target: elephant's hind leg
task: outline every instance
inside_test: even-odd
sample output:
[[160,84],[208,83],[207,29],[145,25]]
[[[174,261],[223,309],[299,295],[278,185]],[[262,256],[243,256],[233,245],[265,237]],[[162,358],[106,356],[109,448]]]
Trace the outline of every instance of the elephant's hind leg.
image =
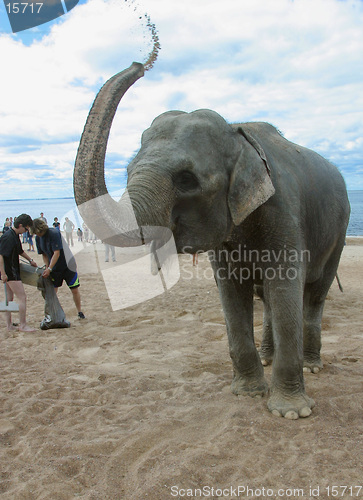
[[263,291],[263,286],[255,286],[254,290],[258,297],[260,297],[263,302],[264,306],[263,319],[263,334],[262,338],[261,347],[259,351],[261,362],[263,366],[267,366],[271,364],[273,359],[274,351],[274,346],[272,328],[272,318],[270,306],[268,302],[265,299]]
[[321,277],[315,282],[306,284],[304,294],[304,316],[303,320],[304,334],[304,371],[317,373],[324,367],[320,356],[321,346],[321,328],[323,311],[326,297],[336,274],[342,249],[344,242],[340,242],[326,264]]
[[306,289],[304,299],[304,371],[307,372],[317,373],[324,367],[320,356],[321,344],[321,323],[325,299],[320,299],[316,298],[314,292]]

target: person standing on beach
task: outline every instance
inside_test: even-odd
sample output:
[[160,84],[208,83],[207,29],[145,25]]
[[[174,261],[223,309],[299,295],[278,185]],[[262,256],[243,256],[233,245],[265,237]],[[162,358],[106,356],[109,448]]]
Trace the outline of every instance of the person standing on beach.
[[44,216],[44,214],[42,211],[40,214],[40,219],[43,220],[47,225],[47,220]]
[[4,233],[9,230],[10,230],[11,226],[9,219],[6,219],[2,232]]
[[60,222],[59,222],[57,217],[54,217],[53,227],[57,228],[60,232]]
[[27,240],[29,248],[28,247],[28,252],[31,251],[35,252],[34,251],[33,237],[30,231],[28,231],[27,234]]
[[42,255],[46,268],[42,275],[45,278],[50,277],[53,282],[56,292],[65,280],[72,293],[73,299],[80,319],[86,319],[81,309],[81,298],[79,290],[80,285],[76,268],[76,263],[74,257],[68,247],[63,245],[61,232],[56,228],[49,228],[45,222],[39,218],[33,220],[33,231],[36,235],[36,244],[38,253]]
[[[37,331],[26,324],[26,295],[23,283],[20,278],[20,269],[19,256],[25,258],[34,267],[38,266],[31,257],[23,251],[19,236],[29,230],[33,222],[30,216],[26,214],[21,214],[15,219],[14,226],[4,233],[0,240],[0,270],[1,280],[5,283],[8,300],[12,301],[15,295],[19,302],[19,312],[20,322],[18,330],[24,332],[34,332]],[[5,311],[7,327],[9,331],[16,330],[12,323],[11,316],[11,312]]]
[[73,240],[73,231],[75,228],[75,226],[73,222],[67,217],[65,217],[65,221],[63,225],[63,230],[65,230],[66,235],[66,239],[68,246],[70,243],[72,247],[74,245]]
[[105,251],[105,262],[109,262],[109,253],[111,252],[112,261],[116,263],[115,247],[106,243],[104,243]]

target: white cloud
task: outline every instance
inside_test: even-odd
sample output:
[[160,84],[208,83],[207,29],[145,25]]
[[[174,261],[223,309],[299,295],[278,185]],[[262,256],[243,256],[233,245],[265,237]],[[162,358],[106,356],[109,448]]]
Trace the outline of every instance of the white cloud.
[[[153,70],[133,86],[123,100],[112,127],[108,149],[108,164],[115,167],[122,177],[123,163],[138,147],[142,130],[150,125],[153,118],[167,109],[178,108],[187,111],[204,107],[214,109],[229,121],[267,120],[278,126],[289,139],[317,150],[343,168],[348,184],[363,182],[354,172],[362,167],[363,147],[363,88],[363,3],[358,0],[275,0],[271,3],[264,0],[210,0],[175,2],[168,0],[149,0],[145,3],[91,0],[86,4],[80,4],[53,26],[48,35],[26,47],[13,36],[0,35],[0,49],[5,72],[0,82],[1,107],[0,118],[1,139],[0,162],[7,167],[9,183],[16,197],[27,194],[30,181],[26,173],[33,164],[34,181],[43,184],[45,170],[49,171],[48,188],[51,196],[58,194],[68,196],[72,194],[72,171],[78,143],[91,104],[98,89],[105,80],[126,67],[134,60],[145,61],[151,48],[150,32],[146,25],[145,10],[160,33],[161,50]],[[13,146],[33,144],[34,148],[17,148]],[[113,180],[117,173],[109,172],[108,177]]]

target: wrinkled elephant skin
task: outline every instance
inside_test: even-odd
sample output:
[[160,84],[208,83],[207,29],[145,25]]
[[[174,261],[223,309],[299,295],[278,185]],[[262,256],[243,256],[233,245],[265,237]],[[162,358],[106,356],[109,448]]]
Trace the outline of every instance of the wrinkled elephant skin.
[[[350,210],[344,181],[337,168],[313,151],[289,142],[272,126],[266,123],[245,123],[230,125],[218,114],[209,110],[199,110],[191,113],[172,111],[160,115],[142,135],[141,148],[129,165],[127,191],[138,225],[142,227],[162,226],[172,230],[178,252],[209,251],[225,317],[234,375],[232,385],[232,393],[263,397],[268,391],[263,365],[272,364],[272,376],[268,408],[273,414],[292,419],[309,416],[315,402],[306,395],[303,374],[304,367],[315,373],[321,369],[321,322],[325,298],[336,273],[345,238]],[[82,205],[91,200],[99,204],[94,212],[81,214],[95,233],[101,225],[113,236],[109,240],[116,245],[131,245],[137,242],[136,232],[129,231],[128,237],[118,234],[131,207],[121,199],[119,206],[108,194],[104,180],[104,159],[111,123],[121,97],[143,74],[143,67],[135,62],[131,67],[110,79],[100,91],[91,110],[81,139],[75,167],[74,184],[76,201],[82,211]],[[264,301],[263,338],[260,353],[256,350],[253,334],[253,297],[255,291]]]

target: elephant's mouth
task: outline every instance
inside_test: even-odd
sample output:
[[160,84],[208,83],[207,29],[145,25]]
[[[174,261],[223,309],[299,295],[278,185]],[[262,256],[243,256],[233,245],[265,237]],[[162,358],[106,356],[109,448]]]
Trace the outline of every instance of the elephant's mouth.
[[205,232],[202,232],[202,228],[196,226],[191,223],[186,223],[184,218],[178,216],[174,218],[171,228],[178,254],[194,254],[198,252],[202,253],[214,248],[215,244],[207,239]]
[[198,244],[198,242],[193,238],[178,238],[178,235],[173,234],[175,241],[176,249],[178,254],[193,254],[206,252],[212,248],[212,245]]

